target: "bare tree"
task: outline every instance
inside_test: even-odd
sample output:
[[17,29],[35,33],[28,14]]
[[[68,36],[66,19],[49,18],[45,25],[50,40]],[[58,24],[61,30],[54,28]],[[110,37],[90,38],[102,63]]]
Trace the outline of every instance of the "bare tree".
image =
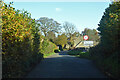
[[67,22],[66,21],[63,25],[63,27],[67,36],[70,37],[71,37],[74,32],[76,32],[76,28],[74,24]]

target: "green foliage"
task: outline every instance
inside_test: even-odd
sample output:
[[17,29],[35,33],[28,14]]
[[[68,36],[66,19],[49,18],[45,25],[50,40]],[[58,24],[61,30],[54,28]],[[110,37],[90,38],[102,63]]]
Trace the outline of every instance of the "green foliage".
[[93,60],[91,59],[93,59],[90,54],[89,52],[81,52],[79,55],[80,58],[85,58]]
[[118,53],[119,52],[115,52],[114,54],[109,57],[108,57],[104,59],[99,59],[101,58],[96,59],[96,57],[94,58],[96,62],[97,67],[99,68],[106,74],[110,77],[113,78],[119,78],[120,71],[119,70],[120,64],[119,66],[118,59],[118,55],[117,57]]
[[46,37],[48,38],[46,39],[50,39],[48,40],[54,43],[56,38],[55,33],[52,31],[50,31],[48,32]]
[[119,35],[120,37],[119,31],[120,33],[120,1],[116,2],[112,2],[112,4],[110,4],[108,8],[105,10],[104,15],[103,15],[101,20],[100,21],[98,29],[99,32],[100,30],[100,33],[99,33],[101,37],[100,39],[101,39],[99,44],[96,46],[90,49],[90,53],[91,55],[94,59],[100,68],[102,68],[103,71],[107,71],[106,72],[111,74],[113,78],[119,78],[118,74],[120,74],[120,71],[118,71],[118,66],[120,66],[118,63],[118,56],[119,48],[119,44],[118,44],[120,40],[118,37]]
[[63,35],[58,35],[58,36],[55,40],[55,44],[57,45],[61,45],[63,48],[64,46],[67,42],[67,38],[65,34],[61,34]]
[[79,55],[81,53],[79,52],[83,52],[79,50],[72,50],[70,51],[66,54],[73,55]]
[[77,57],[82,58],[92,59],[92,57],[91,57],[89,52],[84,52],[81,50],[72,50],[70,51],[66,54],[72,55]]
[[40,50],[41,53],[45,53],[46,48],[49,44],[48,40],[46,39],[42,42]]
[[[2,27],[1,29],[2,25],[2,17],[1,16],[2,10],[0,10],[0,55],[1,55],[2,51]],[[2,1],[0,1],[0,9],[2,8]],[[0,57],[1,58],[3,56]]]
[[115,52],[114,54],[107,58],[103,60],[102,66],[103,66],[105,71],[110,72],[108,73],[112,74],[112,77],[113,75],[116,79],[119,75],[117,74],[120,73],[118,68],[119,68],[120,65],[118,65],[118,58],[115,58],[119,56],[117,56],[118,54],[118,52]]
[[45,54],[44,53],[44,58],[46,58],[51,55],[55,54],[54,51],[53,53]]
[[61,51],[59,49],[55,49],[54,52],[57,53]]
[[54,53],[54,49],[56,49],[56,45],[48,40],[46,38],[41,44],[42,47],[40,48],[40,52],[45,55],[47,54]]
[[86,35],[90,36],[89,37],[88,41],[89,40],[96,41],[99,41],[99,38],[98,33],[95,29],[91,30],[92,29],[85,28],[83,32],[82,31],[83,36]]
[[72,38],[69,38],[68,42],[67,42],[70,46],[70,48],[72,48],[74,44],[74,37],[70,37]]
[[80,33],[78,32],[74,32],[72,35],[72,37],[79,37],[80,35]]
[[40,42],[39,40],[40,36],[38,33],[38,27],[36,25],[35,20],[31,18],[30,13],[29,13],[26,11],[15,10],[11,5],[13,3],[7,4],[3,3],[2,10],[2,62],[3,68],[2,66],[3,71],[2,76],[3,74],[3,78],[18,78],[26,74],[38,61],[42,59],[42,55],[39,50]]
[[120,37],[119,31],[120,33],[120,27],[119,29],[120,23],[120,2],[112,2],[114,3],[110,4],[110,6],[106,9],[102,18],[100,22],[98,30],[100,31],[101,39],[101,45],[105,47],[104,49],[105,53],[106,51],[105,56],[108,56],[115,52],[117,49],[118,51],[118,43],[120,40],[118,37],[119,35]]
[[56,33],[58,33],[61,29],[60,22],[59,24],[56,20],[55,22],[51,17],[50,19],[47,17],[40,17],[42,18],[38,18],[40,19],[36,21],[40,24],[40,28],[42,32],[43,32],[46,37],[48,33],[48,32],[52,31]]

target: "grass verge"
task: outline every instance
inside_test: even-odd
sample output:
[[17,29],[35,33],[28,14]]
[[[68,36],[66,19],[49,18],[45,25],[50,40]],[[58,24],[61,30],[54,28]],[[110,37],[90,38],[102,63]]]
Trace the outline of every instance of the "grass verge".
[[51,55],[56,54],[54,52],[52,53],[46,54],[45,53],[43,57],[45,58]]
[[88,51],[86,52],[81,51],[83,50],[72,50],[70,51],[66,54],[74,56],[81,58],[93,59],[92,58],[91,56],[90,58],[90,55]]

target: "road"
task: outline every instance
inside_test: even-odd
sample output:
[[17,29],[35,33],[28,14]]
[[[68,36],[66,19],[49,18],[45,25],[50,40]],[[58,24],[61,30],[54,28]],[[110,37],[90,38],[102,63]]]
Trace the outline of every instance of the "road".
[[39,63],[26,77],[27,78],[108,78],[96,68],[92,61],[85,59],[79,58],[72,56],[66,54],[67,51],[62,51],[64,52],[57,53],[46,58]]

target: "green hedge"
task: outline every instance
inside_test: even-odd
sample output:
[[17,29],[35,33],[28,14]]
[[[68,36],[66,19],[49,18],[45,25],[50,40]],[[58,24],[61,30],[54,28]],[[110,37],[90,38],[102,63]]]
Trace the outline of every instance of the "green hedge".
[[119,63],[118,65],[118,61],[119,45],[120,38],[117,37],[120,36],[119,31],[120,33],[120,27],[119,29],[120,25],[120,1],[116,1],[118,2],[112,2],[109,6],[109,7],[105,9],[104,15],[103,15],[98,28],[99,33],[101,37],[100,39],[101,39],[99,44],[96,46],[90,49],[90,54],[93,58],[98,66],[99,67],[104,71],[108,73],[106,74],[110,74],[111,77],[116,78],[120,78],[118,74],[120,74],[120,72],[118,68],[120,65]]
[[2,77],[5,78],[18,78],[22,77],[29,71],[33,68],[33,66],[41,60],[43,56],[40,52],[39,48],[40,46],[40,40],[39,30],[36,23],[34,19],[31,18],[30,14],[26,11],[15,10],[11,5],[13,3],[8,4],[2,3],[3,4],[2,9],[2,71]]
[[55,48],[56,50],[56,45],[55,44],[51,42],[47,39],[44,38],[44,40],[41,44],[40,52],[44,55],[48,55],[52,53],[54,53]]
[[80,50],[72,50],[70,51],[66,54],[73,55],[78,55],[81,54],[79,53],[83,51]]
[[67,54],[71,55],[82,58],[92,59],[92,58],[89,52],[84,52],[81,50],[72,50],[67,53]]

